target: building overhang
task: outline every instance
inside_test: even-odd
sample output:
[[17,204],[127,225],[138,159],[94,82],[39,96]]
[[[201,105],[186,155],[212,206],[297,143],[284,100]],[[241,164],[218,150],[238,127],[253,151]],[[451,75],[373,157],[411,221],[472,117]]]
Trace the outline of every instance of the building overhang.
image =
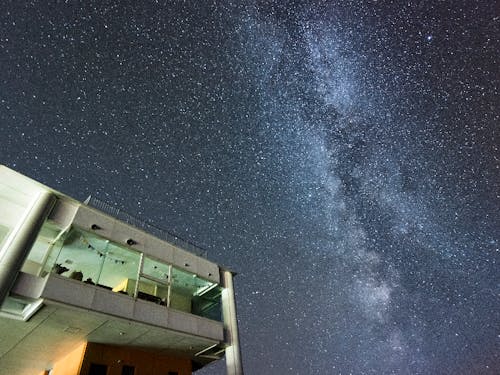
[[[14,368],[12,373],[20,374],[29,373],[29,362],[37,363],[38,370],[42,361],[48,368],[70,348],[86,342],[135,347],[162,354],[168,354],[191,359],[198,368],[222,357],[224,353],[214,356],[211,349],[215,347],[224,347],[224,330],[223,323],[211,320],[110,291],[93,285],[89,285],[54,274],[49,274],[44,278],[25,273],[20,273],[15,285],[11,292],[15,296],[43,303],[43,307],[27,321],[0,318],[0,329],[4,338],[0,340],[0,357],[4,365]],[[26,353],[30,353],[28,361]]]

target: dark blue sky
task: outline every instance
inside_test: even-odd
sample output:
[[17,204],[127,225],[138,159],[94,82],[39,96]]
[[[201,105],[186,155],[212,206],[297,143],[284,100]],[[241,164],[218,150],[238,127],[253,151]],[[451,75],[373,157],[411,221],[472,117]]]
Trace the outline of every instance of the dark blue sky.
[[[174,2],[42,2],[6,1],[0,15],[0,162],[80,200],[91,194],[208,248],[210,258],[238,271],[236,282],[244,367],[247,374],[495,374],[500,372],[499,180],[499,87],[500,16],[494,2],[464,1],[414,2],[367,1],[337,2],[322,1]],[[199,371],[203,374],[221,374],[222,364]]]

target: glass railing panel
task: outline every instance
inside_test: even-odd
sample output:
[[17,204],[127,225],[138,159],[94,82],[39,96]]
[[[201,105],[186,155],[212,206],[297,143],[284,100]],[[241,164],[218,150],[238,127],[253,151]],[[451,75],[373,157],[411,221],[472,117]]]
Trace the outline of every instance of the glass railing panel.
[[50,250],[47,257],[44,262],[42,266],[42,270],[39,276],[44,277],[48,274],[52,272],[57,273],[55,269],[55,265],[58,258],[66,237],[69,233],[64,233],[54,244]]
[[143,275],[148,276],[159,281],[159,282],[163,284],[167,284],[169,280],[169,272],[170,265],[166,264],[151,258],[145,255],[144,262],[142,272]]
[[142,272],[137,292],[137,297],[146,300],[163,305],[168,305],[169,287],[169,282],[171,269],[170,265],[163,263],[149,257],[144,257]]
[[50,252],[45,269],[63,276],[89,284],[129,295],[133,297],[137,278],[140,259],[140,253],[119,246],[106,239],[78,229],[73,229],[65,236],[59,251]]
[[212,320],[222,321],[222,308],[221,299],[222,289],[219,285],[215,284],[210,287],[206,288],[205,290],[201,290],[193,296],[192,303],[192,313]]
[[[60,239],[64,236],[63,229],[49,221],[45,221],[25,261],[21,270],[23,272],[32,274],[36,276],[43,276],[44,274],[43,270],[46,263],[52,252],[53,248],[61,244]],[[51,263],[50,267],[53,267],[54,262]]]
[[[93,235],[77,229],[72,229],[64,239],[56,260],[51,268],[51,272],[76,280],[85,282],[91,284],[95,284],[103,265],[107,245],[108,241]],[[51,261],[46,264],[50,265]]]
[[137,279],[140,260],[140,253],[130,250],[109,242],[106,247],[102,252],[103,256],[103,263],[97,285],[105,288],[134,297],[135,284]]
[[221,320],[220,313],[220,302],[221,288],[215,283],[203,279],[194,274],[183,271],[174,267],[172,271],[170,307],[183,311],[216,320]]
[[143,276],[140,276],[139,283],[137,291],[137,298],[165,306],[167,306],[168,294],[168,286],[155,282]]

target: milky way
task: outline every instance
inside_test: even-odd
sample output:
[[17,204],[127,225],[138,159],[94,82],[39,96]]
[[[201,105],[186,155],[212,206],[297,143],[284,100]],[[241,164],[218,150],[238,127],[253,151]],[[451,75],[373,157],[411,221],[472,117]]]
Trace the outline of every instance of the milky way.
[[[0,123],[3,141],[0,162],[81,200],[90,194],[206,247],[210,258],[235,270],[244,370],[249,374],[493,374],[500,372],[500,278],[497,264],[499,253],[499,118],[498,83],[499,19],[493,5],[471,1],[434,4],[377,2],[277,1],[215,4],[192,2],[104,5],[99,2],[56,4],[8,2],[0,16]],[[222,363],[200,370],[200,374],[222,374]]]

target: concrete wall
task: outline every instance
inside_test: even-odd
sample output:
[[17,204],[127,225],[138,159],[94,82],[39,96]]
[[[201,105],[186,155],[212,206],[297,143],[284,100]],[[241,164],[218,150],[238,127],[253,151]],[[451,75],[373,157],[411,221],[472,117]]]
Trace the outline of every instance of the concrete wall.
[[[179,311],[138,299],[134,300],[128,296],[53,274],[50,274],[44,281],[45,283],[39,297],[56,302],[134,321],[155,326],[162,327],[197,336],[219,341],[224,341],[223,323],[211,320],[191,314]],[[40,286],[33,284],[38,278],[26,278],[23,288],[19,287],[18,292],[26,296],[30,290],[39,290]]]
[[[72,224],[116,243],[125,246],[173,265],[178,268],[189,272],[216,283],[220,283],[220,275],[218,265],[182,249],[167,242],[161,240],[149,234],[90,207],[82,205],[78,208]],[[128,239],[133,239],[134,243],[131,245],[127,244]]]

